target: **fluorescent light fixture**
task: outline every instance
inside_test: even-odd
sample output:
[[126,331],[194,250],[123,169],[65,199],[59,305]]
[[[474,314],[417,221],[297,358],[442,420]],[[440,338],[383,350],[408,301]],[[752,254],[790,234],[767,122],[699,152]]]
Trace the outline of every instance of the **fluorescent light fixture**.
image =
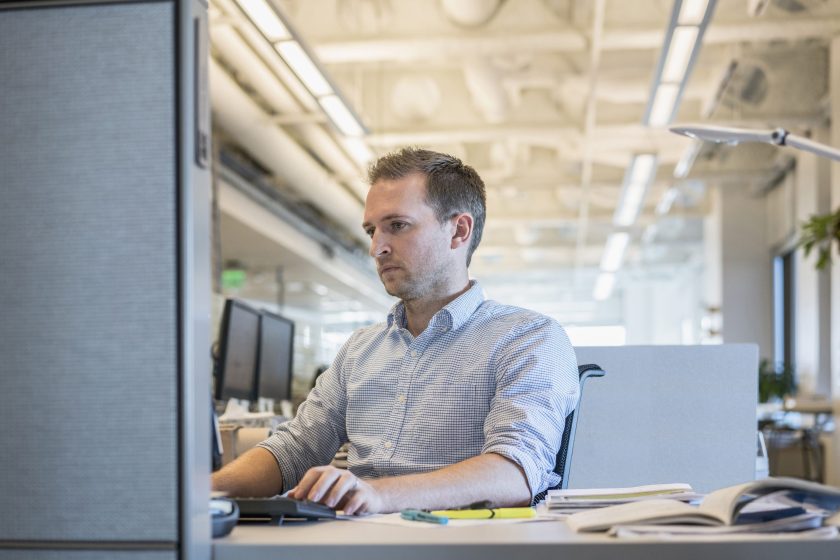
[[610,296],[614,288],[615,282],[615,274],[613,273],[601,272],[596,281],[593,291],[593,298],[598,301],[604,301]]
[[840,150],[801,136],[795,135],[783,128],[760,130],[698,124],[670,127],[672,132],[700,140],[735,145],[745,142],[752,142],[767,143],[779,146],[787,146],[813,153],[840,162]]
[[678,101],[679,88],[679,84],[666,84],[662,83],[657,89],[648,120],[648,125],[652,127],[661,127],[666,125],[670,122]]
[[700,25],[702,22],[708,6],[708,0],[683,0],[681,4],[678,19],[678,23],[681,25]]
[[269,41],[274,42],[290,38],[291,36],[288,30],[276,12],[268,5],[266,0],[237,0],[240,6],[254,24],[266,37]]
[[614,215],[613,222],[616,226],[623,227],[631,226],[636,220],[643,204],[646,192],[655,174],[656,168],[656,156],[652,154],[641,154],[634,157],[625,176],[625,180],[618,206]]
[[672,119],[702,42],[702,38],[717,0],[675,0],[674,5],[654,78],[650,97],[643,121],[647,126],[658,127],[667,125]]
[[284,41],[275,45],[275,48],[285,61],[298,77],[315,97],[319,97],[333,93],[332,87],[312,60],[299,43],[295,41]]
[[336,94],[322,96],[318,101],[325,112],[341,132],[347,136],[356,137],[363,136],[365,132],[361,125],[356,118],[341,99]]
[[363,139],[359,137],[345,137],[342,143],[347,151],[356,162],[362,166],[367,166],[374,156],[371,150]]
[[608,237],[603,256],[602,257],[600,267],[603,272],[615,272],[620,268],[624,257],[624,254],[629,242],[629,233],[625,232],[615,232]]
[[631,164],[630,183],[649,183],[654,174],[656,165],[656,156],[652,154],[641,154],[634,156]]
[[687,70],[691,55],[695,45],[699,30],[696,26],[680,26],[675,29],[668,51],[661,77],[662,82],[681,82]]
[[671,187],[664,193],[657,205],[655,210],[657,215],[662,215],[667,214],[670,210],[679,193],[675,187]]
[[[308,92],[319,104],[327,116],[344,135],[350,137],[363,136],[366,132],[361,122],[340,96],[295,31],[279,11],[273,7],[270,0],[235,0],[253,23],[261,32]],[[362,143],[345,144],[346,151],[363,166],[373,157],[368,148]],[[292,83],[296,88],[301,89],[298,84]],[[307,105],[312,102],[306,99]]]
[[696,139],[694,139],[686,148],[680,157],[673,174],[675,178],[681,179],[686,177],[689,173],[694,163],[702,148],[702,142]]

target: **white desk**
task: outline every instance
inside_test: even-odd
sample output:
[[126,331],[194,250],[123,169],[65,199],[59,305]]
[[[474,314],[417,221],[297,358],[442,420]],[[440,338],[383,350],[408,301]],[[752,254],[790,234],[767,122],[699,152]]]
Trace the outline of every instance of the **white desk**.
[[340,560],[444,560],[449,559],[510,560],[522,558],[540,560],[552,558],[597,560],[604,559],[639,560],[677,558],[681,560],[778,559],[837,560],[840,556],[840,540],[782,540],[767,538],[720,542],[699,541],[659,542],[648,540],[618,540],[599,535],[582,535],[573,533],[560,521],[491,526],[415,528],[346,521],[319,521],[292,524],[276,527],[264,525],[237,526],[228,537],[215,540],[213,558],[217,560],[288,559],[302,560],[334,558]]

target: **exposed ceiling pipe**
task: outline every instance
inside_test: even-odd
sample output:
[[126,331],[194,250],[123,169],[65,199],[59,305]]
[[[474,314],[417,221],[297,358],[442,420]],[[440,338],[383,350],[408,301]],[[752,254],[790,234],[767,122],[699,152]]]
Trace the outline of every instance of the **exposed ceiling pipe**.
[[493,18],[498,11],[502,4],[502,0],[441,0],[441,5],[444,12],[449,19],[460,26],[469,27],[477,27],[485,24]]
[[[486,57],[476,56],[465,62],[464,72],[466,84],[475,105],[488,123],[500,123],[506,120],[509,110],[509,101],[506,93],[502,87],[500,73]],[[502,0],[441,0],[441,6],[445,15],[453,22],[460,26],[473,28],[485,25],[497,12],[502,4]]]
[[[236,69],[238,75],[253,88],[271,107],[277,113],[283,115],[304,115],[308,113],[286,89],[243,40],[233,27],[226,23],[220,23],[213,26],[211,36],[214,45],[225,60]],[[339,147],[334,138],[319,124],[312,122],[301,122],[294,126],[300,136],[321,160],[363,200],[367,193],[359,188],[360,170]]]
[[596,0],[594,9],[589,70],[589,89],[585,109],[583,140],[583,157],[581,177],[581,202],[576,244],[577,250],[576,267],[580,268],[583,264],[582,259],[582,251],[587,239],[590,218],[589,213],[589,198],[593,167],[593,146],[592,137],[596,122],[596,96],[598,77],[601,55],[601,45],[604,27],[605,11],[605,0]]
[[[367,62],[384,62],[391,61],[406,62],[441,59],[461,59],[472,56],[504,56],[517,52],[550,53],[584,53],[588,45],[586,37],[578,30],[545,30],[535,29],[513,34],[476,34],[472,36],[428,36],[421,38],[377,38],[320,42],[314,49],[320,61],[327,65]],[[789,22],[784,20],[749,23],[717,23],[704,35],[704,45],[734,44],[741,43],[747,36],[752,42],[795,41],[835,37],[840,31],[840,18],[825,18]],[[658,27],[649,29],[627,28],[612,28],[604,34],[602,47],[603,51],[616,51],[660,49],[662,45],[662,29]]]
[[509,113],[509,102],[507,94],[503,87],[499,70],[486,58],[474,58],[466,63],[464,69],[466,84],[475,104],[487,122],[497,124],[506,121]]
[[271,118],[251,99],[221,67],[212,57],[209,64],[210,93],[215,121],[230,134],[261,164],[287,183],[304,198],[320,209],[327,215],[345,228],[360,241],[368,243],[361,228],[363,216],[363,207],[359,200],[338,183],[294,140],[284,131],[272,122]]

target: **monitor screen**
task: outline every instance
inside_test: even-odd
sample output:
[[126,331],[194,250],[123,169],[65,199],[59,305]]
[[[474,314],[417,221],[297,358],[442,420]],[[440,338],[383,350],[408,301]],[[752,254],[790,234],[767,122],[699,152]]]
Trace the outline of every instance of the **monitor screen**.
[[218,363],[216,385],[216,399],[225,400],[230,398],[245,399],[254,402],[257,398],[257,368],[260,313],[238,300],[228,299],[225,304],[220,330]]
[[260,397],[276,400],[291,400],[294,324],[291,320],[262,310],[261,315],[260,342],[258,376]]

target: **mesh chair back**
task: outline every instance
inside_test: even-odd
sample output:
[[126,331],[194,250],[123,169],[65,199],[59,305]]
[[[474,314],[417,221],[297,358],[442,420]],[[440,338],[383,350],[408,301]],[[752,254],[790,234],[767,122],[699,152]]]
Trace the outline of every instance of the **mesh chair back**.
[[567,488],[577,421],[579,417],[578,411],[581,406],[585,381],[591,377],[603,377],[606,373],[598,364],[584,364],[578,366],[579,372],[580,395],[577,407],[565,419],[564,428],[560,448],[557,453],[554,471],[562,477],[559,484],[535,495],[533,504],[543,500],[548,490]]

